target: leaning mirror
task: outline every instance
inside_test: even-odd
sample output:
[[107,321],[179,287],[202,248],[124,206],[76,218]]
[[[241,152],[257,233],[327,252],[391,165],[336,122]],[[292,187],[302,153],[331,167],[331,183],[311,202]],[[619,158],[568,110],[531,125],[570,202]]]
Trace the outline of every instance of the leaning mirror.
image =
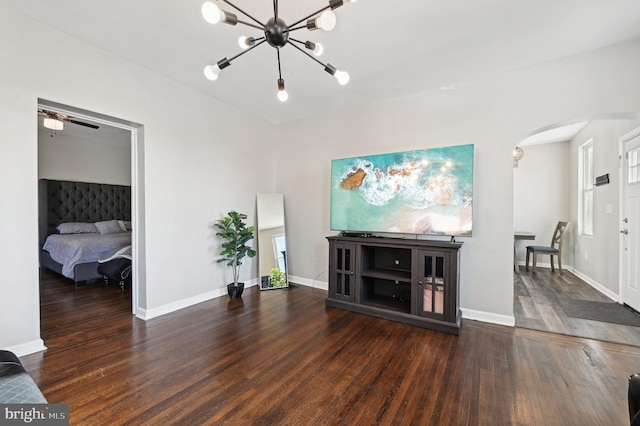
[[260,286],[261,290],[275,289],[288,287],[286,251],[286,240],[283,194],[257,194],[257,229],[260,278]]

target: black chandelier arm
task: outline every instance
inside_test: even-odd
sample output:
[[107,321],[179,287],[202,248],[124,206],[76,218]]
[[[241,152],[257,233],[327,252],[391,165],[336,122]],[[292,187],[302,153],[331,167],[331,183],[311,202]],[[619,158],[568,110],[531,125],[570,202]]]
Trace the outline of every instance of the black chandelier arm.
[[306,43],[302,41],[294,38],[293,37],[289,37],[289,40],[303,45]]
[[286,42],[313,60],[321,65],[326,68],[328,66],[313,56],[296,45],[289,40]]
[[[326,10],[331,8],[331,4],[327,6],[326,6],[315,12],[311,14],[306,17],[299,20],[295,22],[289,26],[290,28],[295,26],[318,14]],[[222,0],[225,1],[227,0]]]
[[274,16],[274,17],[277,22],[278,16],[278,0],[273,0]]
[[291,28],[290,26],[287,30],[287,32],[290,32],[295,31],[300,29],[304,29],[307,28],[305,23],[305,25],[302,25],[297,27]]
[[[320,43],[316,43],[309,41],[303,41],[296,39],[292,37],[289,37],[288,41],[293,41],[306,47],[307,49],[314,50],[316,45]],[[302,52],[304,52],[308,54],[308,52],[304,51]]]
[[254,28],[255,28],[259,30],[264,31],[264,26],[260,26],[244,21],[238,19],[237,22],[238,23]]
[[261,22],[246,12],[227,0],[222,0],[222,1],[235,9],[261,26],[262,29],[266,26]]
[[263,40],[250,47],[247,49],[242,51],[238,54],[228,59],[227,62],[230,62],[245,54],[264,43],[266,40],[267,39],[263,39]]
[[281,69],[280,51],[280,49],[278,48],[276,48],[277,53],[278,67],[279,76],[279,80],[282,80]]

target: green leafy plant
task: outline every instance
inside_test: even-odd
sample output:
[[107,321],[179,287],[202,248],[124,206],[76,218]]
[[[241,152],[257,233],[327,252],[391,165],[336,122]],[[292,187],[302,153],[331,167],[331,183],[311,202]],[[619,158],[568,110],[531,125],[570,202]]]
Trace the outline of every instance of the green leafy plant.
[[283,287],[285,286],[287,282],[286,278],[286,274],[279,268],[276,267],[271,269],[271,281],[272,287]]
[[233,272],[234,286],[238,286],[239,271],[242,261],[246,257],[252,258],[256,256],[256,251],[246,244],[254,238],[255,226],[246,226],[245,222],[247,215],[234,211],[230,211],[225,217],[214,222],[213,227],[217,230],[216,235],[222,239],[222,249],[220,253],[220,257],[217,262],[224,262],[233,268]]

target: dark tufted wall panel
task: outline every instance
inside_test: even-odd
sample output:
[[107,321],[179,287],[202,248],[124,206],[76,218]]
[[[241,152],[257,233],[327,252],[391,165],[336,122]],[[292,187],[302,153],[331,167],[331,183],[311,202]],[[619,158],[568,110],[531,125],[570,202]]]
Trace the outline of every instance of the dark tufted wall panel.
[[95,222],[113,219],[131,221],[131,187],[129,186],[41,179],[39,183],[39,201],[40,245],[42,246],[47,236],[56,232],[57,225],[66,222]]

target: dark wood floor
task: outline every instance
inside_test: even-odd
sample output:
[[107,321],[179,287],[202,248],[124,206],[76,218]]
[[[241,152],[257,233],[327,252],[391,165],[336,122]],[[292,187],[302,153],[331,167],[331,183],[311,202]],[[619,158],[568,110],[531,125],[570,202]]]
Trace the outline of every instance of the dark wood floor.
[[45,274],[42,281],[42,332],[48,351],[21,358],[50,402],[70,404],[71,424],[228,425],[378,425],[629,425],[626,398],[628,375],[640,369],[640,348],[523,329],[464,320],[460,337],[325,307],[326,292],[302,286],[263,292],[254,287],[246,290],[241,300],[229,300],[226,296],[147,321],[131,317],[128,293],[98,284],[77,289]]
[[560,303],[562,299],[576,299],[601,302],[613,302],[613,301],[568,271],[561,273],[553,273],[547,268],[537,268],[536,273],[528,272],[521,268],[521,274],[514,274],[514,314],[516,326],[551,332],[596,339],[612,342],[640,346],[640,327],[628,326],[611,323],[581,319],[567,316],[564,312]]

